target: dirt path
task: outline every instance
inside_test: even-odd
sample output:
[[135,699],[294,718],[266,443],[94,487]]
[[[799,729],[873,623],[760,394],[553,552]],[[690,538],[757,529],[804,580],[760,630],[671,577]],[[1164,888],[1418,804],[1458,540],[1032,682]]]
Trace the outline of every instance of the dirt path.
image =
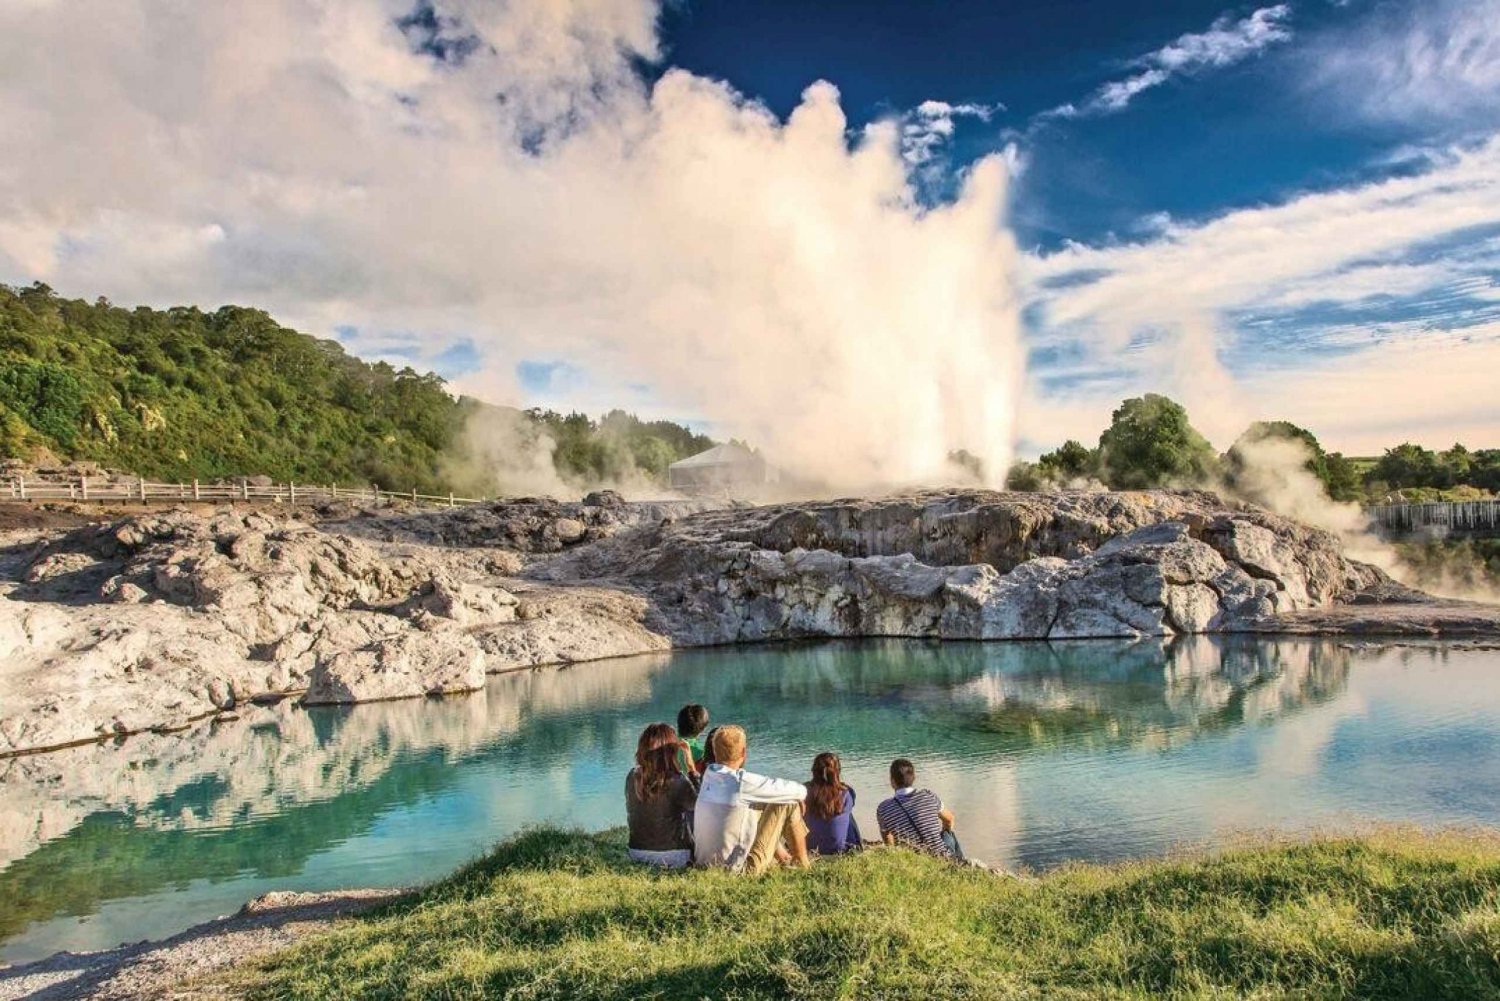
[[274,892],[250,901],[238,914],[198,925],[166,940],[131,944],[105,951],[77,954],[65,952],[33,963],[0,968],[0,1001],[72,1001],[76,999],[174,999],[224,998],[221,988],[193,983],[256,956],[279,949],[326,927],[336,918],[364,911],[403,896],[407,891],[358,889],[325,893]]

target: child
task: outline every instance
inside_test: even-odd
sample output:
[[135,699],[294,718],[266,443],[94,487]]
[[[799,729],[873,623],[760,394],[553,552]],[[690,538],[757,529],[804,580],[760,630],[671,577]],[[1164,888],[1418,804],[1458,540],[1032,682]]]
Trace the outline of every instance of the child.
[[677,731],[682,743],[678,756],[678,765],[682,774],[690,776],[701,775],[706,767],[704,737],[704,732],[709,721],[709,712],[704,706],[697,704],[683,705],[677,716]]

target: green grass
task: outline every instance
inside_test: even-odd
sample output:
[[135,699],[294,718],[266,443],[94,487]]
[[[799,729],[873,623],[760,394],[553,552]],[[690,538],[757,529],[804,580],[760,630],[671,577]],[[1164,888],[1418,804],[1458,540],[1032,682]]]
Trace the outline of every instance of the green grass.
[[1107,866],[1075,865],[1022,881],[885,848],[753,880],[714,872],[656,873],[624,863],[620,831],[592,835],[545,830],[523,834],[411,901],[351,921],[239,972],[232,986],[252,998],[856,998],[1500,998],[1500,837],[1490,834],[1423,834],[1401,831],[1299,842],[1263,842],[1208,855]]

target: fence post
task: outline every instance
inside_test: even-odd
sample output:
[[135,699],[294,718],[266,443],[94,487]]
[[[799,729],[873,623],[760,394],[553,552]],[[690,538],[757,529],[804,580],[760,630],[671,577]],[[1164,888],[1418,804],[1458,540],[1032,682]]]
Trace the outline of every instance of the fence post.
[[70,496],[70,500],[76,500],[77,496],[76,485],[71,483],[69,485]]
[[82,498],[84,501],[88,500],[88,494],[87,475],[80,476],[80,486]]
[[376,484],[372,484],[373,494],[373,502],[374,506],[378,507],[380,500],[380,489],[377,482]]
[[295,504],[296,500],[296,490],[294,481],[289,481],[289,503]]
[[248,501],[250,495],[249,492],[248,478],[242,478],[242,483],[241,487],[242,495],[242,499]]
[[414,485],[411,492],[411,499],[414,506],[417,502],[417,489]]
[[455,501],[453,492],[450,489],[450,493],[448,497],[448,506],[451,508],[455,506]]
[[144,477],[141,477],[139,481],[139,498],[144,505],[147,499],[147,492],[146,481]]
[[17,492],[20,500],[26,500],[26,488],[24,478],[24,476],[18,476],[16,480]]
[[193,498],[196,501],[200,499],[200,481],[195,477],[192,482]]

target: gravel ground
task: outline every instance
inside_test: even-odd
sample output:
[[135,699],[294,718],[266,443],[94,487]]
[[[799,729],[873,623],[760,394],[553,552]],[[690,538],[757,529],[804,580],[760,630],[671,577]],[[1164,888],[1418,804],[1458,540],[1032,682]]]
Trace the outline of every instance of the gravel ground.
[[195,982],[258,955],[282,948],[342,917],[394,900],[408,891],[357,889],[325,893],[274,892],[252,900],[236,915],[201,924],[165,940],[124,945],[112,950],[77,954],[65,952],[34,963],[0,968],[0,1001],[60,1001],[76,999],[159,999],[170,1001],[226,997],[221,986]]

